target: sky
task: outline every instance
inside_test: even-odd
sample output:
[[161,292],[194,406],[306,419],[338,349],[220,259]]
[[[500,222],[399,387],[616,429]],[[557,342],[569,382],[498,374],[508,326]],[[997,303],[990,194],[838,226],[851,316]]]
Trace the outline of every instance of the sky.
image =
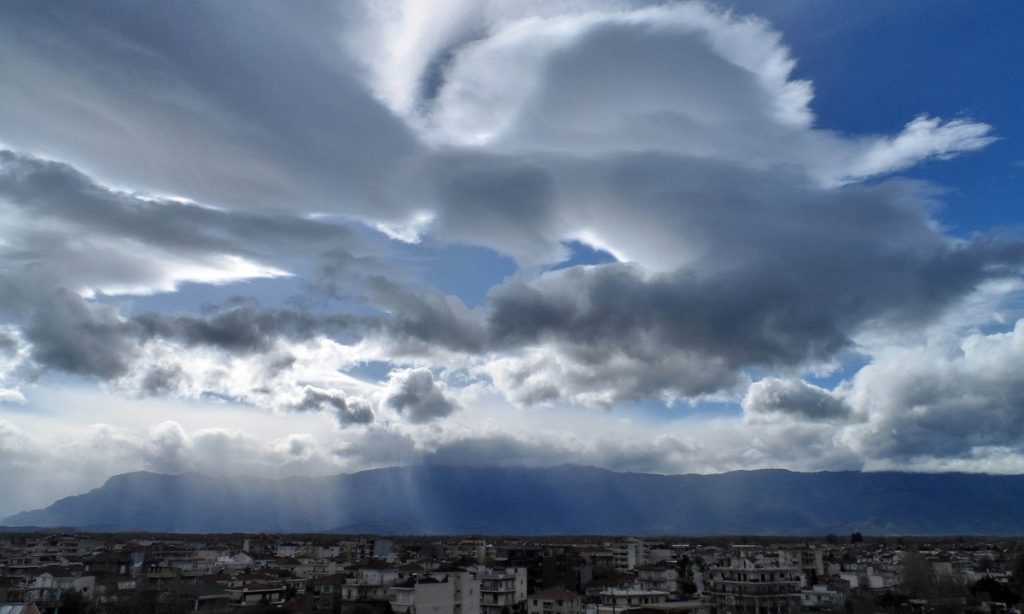
[[703,473],[772,467],[803,470],[1024,472],[1024,143],[1024,66],[1019,61],[1024,7],[1017,2],[747,1],[712,3],[641,0],[384,0],[147,4],[78,1],[0,3],[0,488],[0,515],[43,506],[129,470],[270,476],[319,475],[414,463],[546,466],[572,462],[625,471]]

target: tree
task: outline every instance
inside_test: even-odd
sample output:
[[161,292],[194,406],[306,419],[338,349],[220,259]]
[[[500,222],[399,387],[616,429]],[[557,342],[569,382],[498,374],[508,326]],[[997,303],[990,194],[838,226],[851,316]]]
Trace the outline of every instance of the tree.
[[863,535],[858,531],[855,532],[850,535],[850,543],[854,544],[863,543],[864,539]]
[[62,595],[59,610],[63,614],[88,614],[94,610],[92,605],[84,594],[77,590],[66,590]]
[[931,566],[926,559],[917,552],[909,549],[903,556],[900,572],[900,585],[904,592],[911,596],[918,597],[924,597],[928,595],[933,587],[934,581]]
[[1012,577],[1011,579],[1012,587],[1017,594],[1024,595],[1024,551],[1020,551],[1015,556],[1012,567]]
[[681,595],[691,595],[697,592],[697,588],[694,579],[693,570],[691,565],[691,561],[688,556],[684,555],[677,561],[677,569],[679,586],[678,590]]
[[982,601],[992,601],[1004,603],[1010,605],[1019,603],[1021,599],[1020,595],[1011,588],[1008,584],[1000,582],[989,576],[985,576],[973,584],[970,588],[971,595]]

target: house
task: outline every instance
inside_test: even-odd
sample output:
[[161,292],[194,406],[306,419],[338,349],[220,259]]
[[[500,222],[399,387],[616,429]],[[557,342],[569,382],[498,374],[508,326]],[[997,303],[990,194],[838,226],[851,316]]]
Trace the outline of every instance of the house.
[[294,542],[285,542],[278,545],[275,553],[277,557],[295,557],[301,555],[309,554],[311,547],[305,544]]
[[814,611],[832,611],[843,606],[845,602],[845,594],[839,590],[835,590],[826,585],[815,584],[809,589],[805,589],[800,592],[802,609]]
[[254,582],[240,588],[229,588],[225,590],[229,597],[228,602],[231,606],[240,607],[263,605],[278,605],[284,603],[285,599],[286,589],[283,584],[273,583]]
[[239,552],[232,555],[227,555],[221,556],[216,559],[216,566],[230,572],[239,571],[252,568],[255,562],[254,558],[245,552]]
[[62,568],[52,567],[35,577],[25,590],[25,600],[37,603],[47,603],[52,604],[59,603],[66,592],[74,590],[79,592],[88,599],[92,598],[95,585],[95,576],[76,576]]
[[230,606],[232,594],[218,585],[186,585],[177,590],[190,612],[222,611]]
[[597,610],[599,614],[606,612],[621,612],[627,609],[644,606],[664,603],[668,601],[669,593],[665,591],[651,590],[636,588],[612,588],[599,592],[599,606]]
[[527,596],[527,614],[582,614],[582,601],[580,595],[560,587],[554,587]]
[[340,608],[342,594],[342,590],[349,577],[347,573],[337,573],[332,575],[322,576],[312,581],[311,585],[312,593],[315,599],[316,610],[324,612],[337,612]]

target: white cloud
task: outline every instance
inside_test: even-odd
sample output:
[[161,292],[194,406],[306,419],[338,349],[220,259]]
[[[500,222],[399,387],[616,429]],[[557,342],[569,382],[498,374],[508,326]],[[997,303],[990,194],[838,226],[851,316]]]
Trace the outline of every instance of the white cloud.
[[865,424],[852,426],[844,432],[844,441],[866,457],[895,458],[927,457],[968,459],[978,450],[1006,447],[1019,451],[1024,433],[1024,369],[1024,321],[1018,321],[1011,331],[998,333],[970,333],[958,341],[947,340],[905,347],[893,347],[880,351],[869,364],[857,373],[846,396],[848,403],[868,418]]
[[837,180],[855,180],[905,169],[930,158],[946,159],[961,153],[982,149],[997,139],[991,135],[992,127],[988,124],[961,119],[944,122],[938,117],[919,116],[907,124],[901,133],[894,137],[882,138],[864,144],[863,151],[849,161],[845,171],[838,171]]

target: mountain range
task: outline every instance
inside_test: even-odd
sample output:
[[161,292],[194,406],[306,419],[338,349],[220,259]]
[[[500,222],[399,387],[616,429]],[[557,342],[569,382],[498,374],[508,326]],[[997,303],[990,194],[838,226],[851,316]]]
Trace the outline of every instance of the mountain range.
[[0,521],[6,526],[71,527],[83,530],[201,532],[325,532],[403,534],[581,535],[818,535],[860,532],[876,535],[991,535],[1024,534],[1024,476],[951,473],[851,472],[800,473],[773,469],[705,475],[666,475],[616,472],[598,468],[568,465],[543,468],[511,467],[459,467],[422,465],[386,468],[324,477],[296,477],[279,479],[137,472],[113,476],[102,486],[87,493],[61,499],[44,509],[22,512]]

